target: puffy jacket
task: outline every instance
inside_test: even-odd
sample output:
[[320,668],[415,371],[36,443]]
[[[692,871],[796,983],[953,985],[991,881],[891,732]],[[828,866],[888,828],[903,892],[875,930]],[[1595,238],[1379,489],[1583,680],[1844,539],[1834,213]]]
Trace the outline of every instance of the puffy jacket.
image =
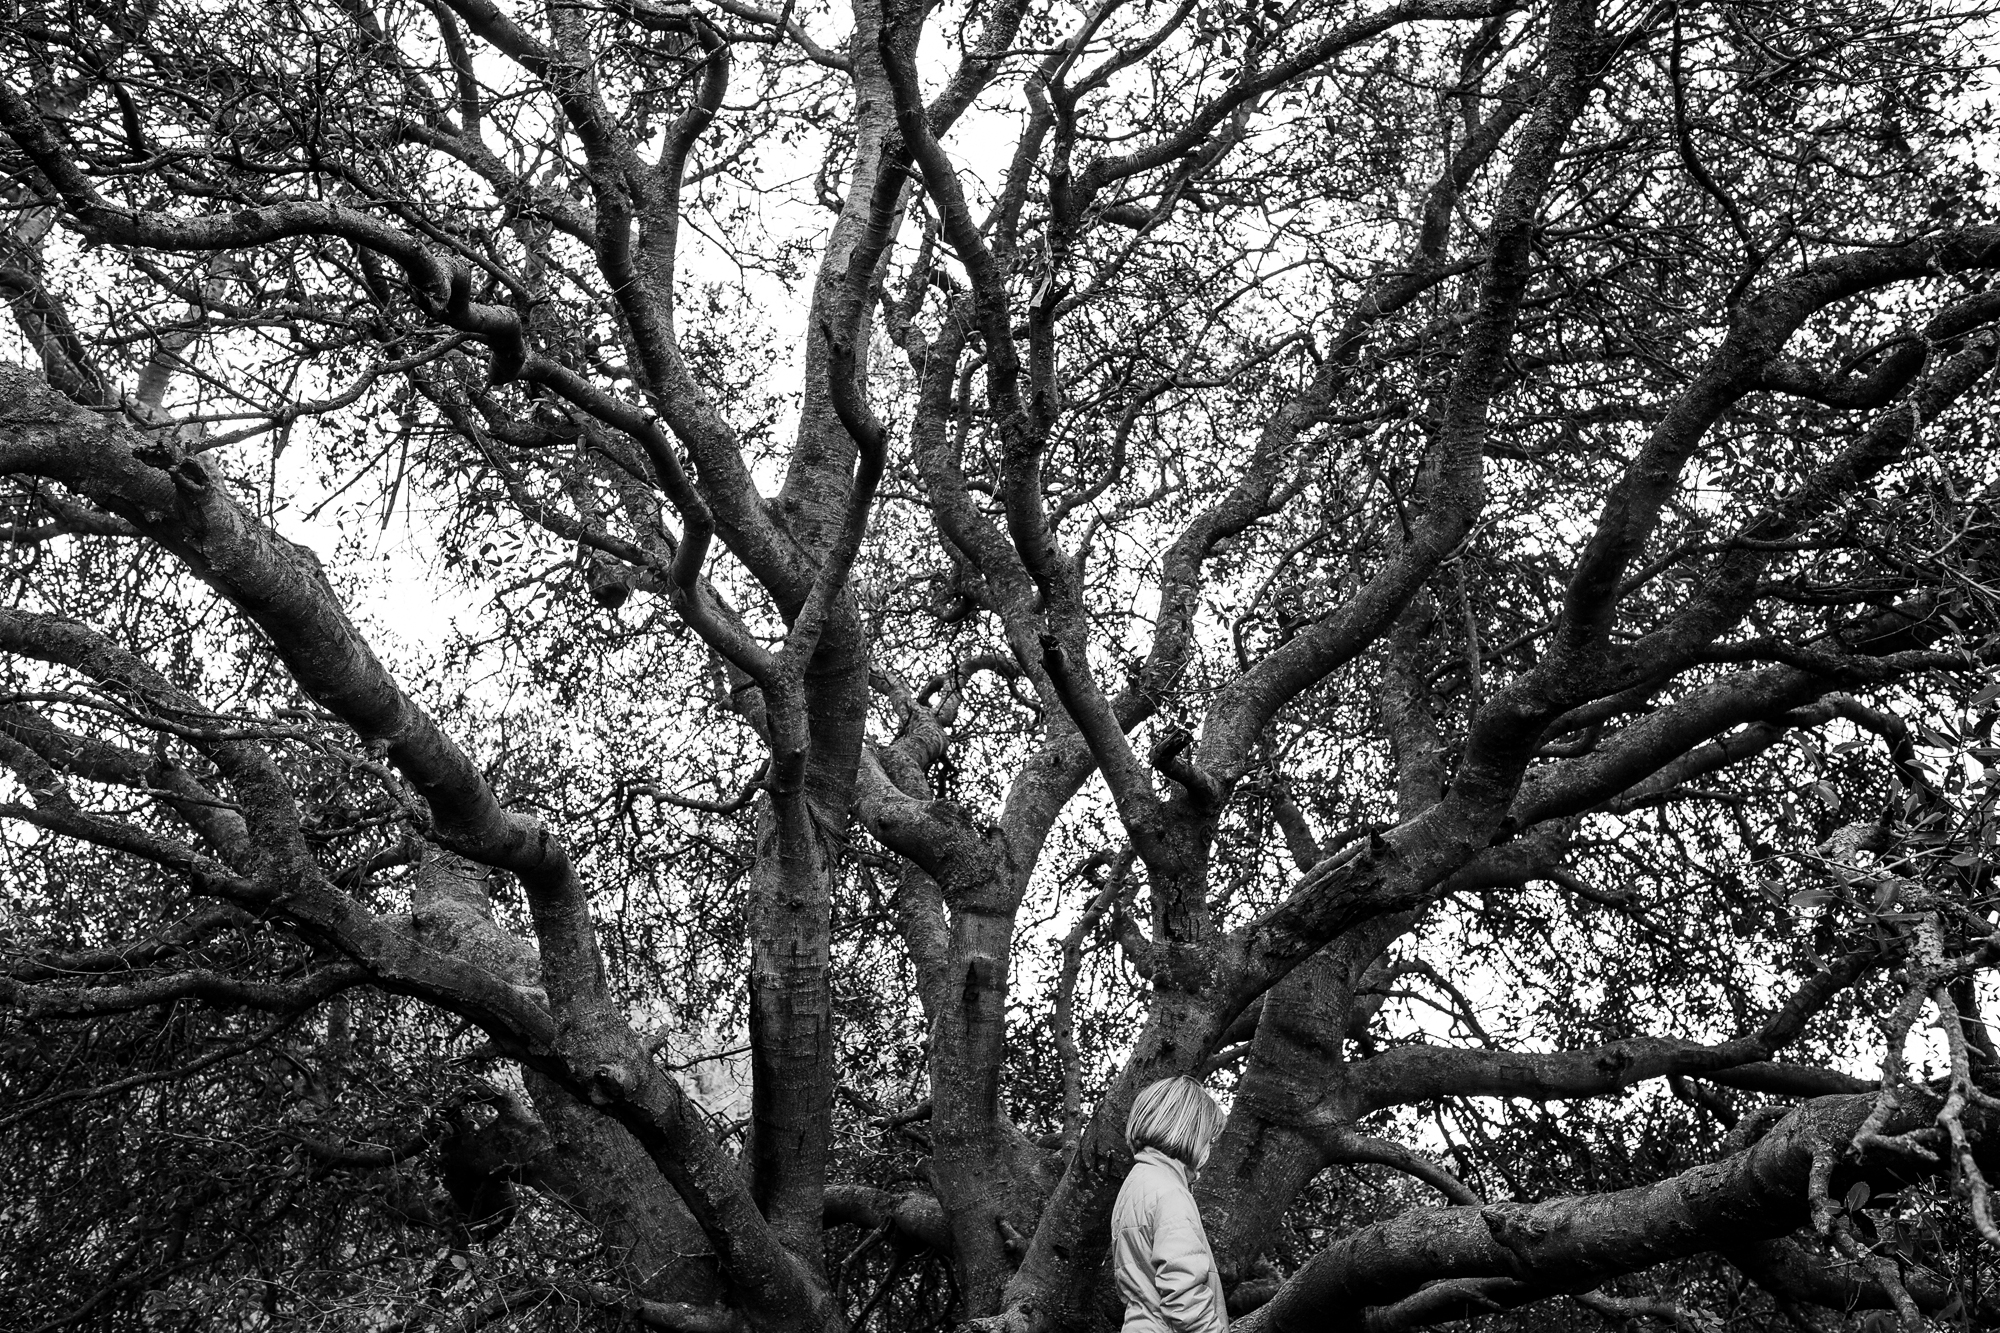
[[1203,1225],[1189,1189],[1187,1165],[1156,1148],[1141,1149],[1115,1203],[1112,1220],[1112,1262],[1118,1290],[1127,1308],[1121,1333],[1223,1333],[1228,1323],[1222,1286]]

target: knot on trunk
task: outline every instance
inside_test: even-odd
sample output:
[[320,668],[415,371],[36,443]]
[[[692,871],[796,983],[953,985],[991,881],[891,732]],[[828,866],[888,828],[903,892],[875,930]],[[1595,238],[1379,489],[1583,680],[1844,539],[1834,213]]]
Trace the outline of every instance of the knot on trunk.
[[619,1062],[607,1062],[596,1067],[591,1073],[589,1083],[589,1097],[593,1104],[601,1106],[629,1097],[637,1089],[639,1081],[637,1074],[628,1066]]

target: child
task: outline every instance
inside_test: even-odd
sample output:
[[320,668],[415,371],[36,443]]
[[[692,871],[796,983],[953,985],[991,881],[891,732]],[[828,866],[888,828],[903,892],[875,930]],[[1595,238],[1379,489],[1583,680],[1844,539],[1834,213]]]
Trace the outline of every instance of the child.
[[1127,1121],[1126,1139],[1137,1158],[1119,1193],[1112,1216],[1112,1260],[1118,1289],[1127,1309],[1121,1333],[1223,1333],[1228,1323],[1220,1277],[1189,1186],[1190,1175],[1204,1163],[1226,1116],[1200,1084],[1185,1076],[1156,1081],[1137,1094]]

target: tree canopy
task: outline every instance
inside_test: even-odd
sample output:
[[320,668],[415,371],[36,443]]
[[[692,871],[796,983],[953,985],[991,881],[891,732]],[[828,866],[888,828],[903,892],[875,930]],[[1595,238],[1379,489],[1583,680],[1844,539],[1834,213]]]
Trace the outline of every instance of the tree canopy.
[[1231,1112],[1195,1190],[1242,1329],[1391,1332],[1446,1322],[1802,1329],[1993,1325],[2000,1064],[1981,1006],[1997,962],[2000,481],[1989,396],[2000,336],[1991,15],[1970,0],[1089,0],[790,1],[14,0],[0,18],[0,282],[14,319],[0,356],[0,1297],[8,1328],[910,1330],[968,1325],[1008,1333],[1116,1325],[1103,1259],[1132,1095],[1161,1076],[1204,1077]]

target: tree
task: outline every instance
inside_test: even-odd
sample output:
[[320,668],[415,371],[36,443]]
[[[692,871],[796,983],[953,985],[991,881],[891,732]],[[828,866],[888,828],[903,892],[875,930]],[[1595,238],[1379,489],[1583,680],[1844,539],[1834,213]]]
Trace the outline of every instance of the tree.
[[[300,1320],[389,1287],[387,1322],[624,1319],[663,1328],[816,1329],[957,1319],[1028,1333],[1096,1319],[1125,1108],[1149,1080],[1194,1071],[1231,1084],[1232,1113],[1199,1195],[1245,1326],[1398,1329],[1578,1296],[1606,1319],[1802,1321],[1875,1304],[1903,1320],[1984,1320],[1994,1059],[1978,979],[2000,956],[1988,885],[1996,515],[1986,392],[2000,336],[1981,12],[1953,4],[1247,3],[688,5],[371,0],[208,5],[82,1],[9,10],[0,90],[17,360],[0,371],[0,458],[12,513],[0,754],[12,776],[4,996],[13,1288],[29,1324]],[[395,674],[348,609],[372,587],[360,540],[305,549],[304,485],[422,513],[435,588],[478,589],[492,636]],[[673,1067],[736,993],[747,1025],[748,1115],[717,1118]],[[1904,1054],[1927,1005],[1938,1026],[1935,1072]],[[1848,1077],[1883,1024],[1880,1080]]]

